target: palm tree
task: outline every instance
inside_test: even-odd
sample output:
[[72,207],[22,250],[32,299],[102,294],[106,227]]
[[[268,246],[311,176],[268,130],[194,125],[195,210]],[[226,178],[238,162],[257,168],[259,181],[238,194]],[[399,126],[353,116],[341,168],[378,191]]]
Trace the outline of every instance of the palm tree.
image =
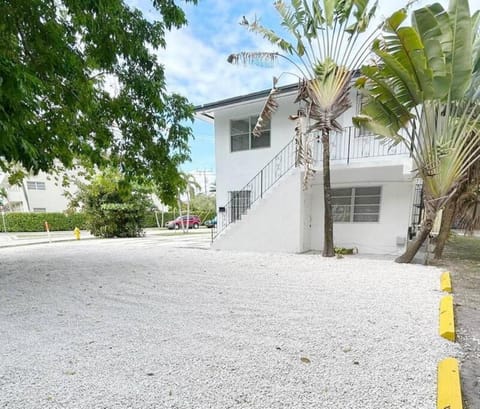
[[[182,194],[186,195],[187,213],[187,220],[189,219],[190,213],[190,201],[195,195],[196,190],[201,188],[197,181],[195,179],[193,175],[184,172],[180,172],[181,185],[178,189],[178,195],[177,199],[180,217],[182,217],[182,207],[181,196]],[[188,232],[188,221],[186,227],[183,222],[183,218],[181,218],[182,229],[184,233]]]
[[457,193],[468,171],[480,154],[479,136],[480,116],[480,106],[478,100],[478,89],[473,89],[471,85],[477,82],[480,66],[474,45],[478,26],[478,15],[471,17],[467,0],[451,0],[448,12],[438,3],[414,11],[411,27],[402,26],[407,15],[404,9],[398,11],[385,21],[383,38],[374,42],[373,50],[377,57],[376,64],[362,68],[362,76],[357,82],[357,86],[364,91],[367,101],[360,115],[354,121],[357,126],[365,127],[381,136],[386,143],[394,144],[403,143],[409,147],[419,176],[423,179],[424,187],[425,218],[416,240],[409,245],[404,254],[397,258],[396,262],[410,262],[430,233],[438,210],[445,206]]
[[[280,0],[273,3],[282,20],[282,26],[290,33],[290,39],[282,38],[272,30],[263,27],[256,19],[250,24],[244,16],[242,24],[251,31],[260,34],[283,52],[244,52],[230,55],[228,61],[232,63],[253,63],[265,61],[275,62],[281,57],[297,68],[301,82],[296,100],[305,104],[304,112],[297,116],[297,140],[310,141],[312,133],[320,134],[323,148],[324,222],[324,240],[323,257],[334,257],[333,228],[330,175],[330,134],[334,131],[342,131],[342,126],[337,120],[351,105],[349,94],[351,86],[352,75],[362,64],[368,55],[373,35],[367,36],[366,31],[378,5],[376,0],[369,9],[369,0],[326,0],[320,1],[292,0],[290,7]],[[277,106],[275,100],[277,79],[274,79],[274,85],[253,132],[254,135],[259,134],[263,122],[270,117]],[[304,185],[308,187],[308,178],[312,175],[310,149],[306,146],[300,159],[305,168],[306,179]]]

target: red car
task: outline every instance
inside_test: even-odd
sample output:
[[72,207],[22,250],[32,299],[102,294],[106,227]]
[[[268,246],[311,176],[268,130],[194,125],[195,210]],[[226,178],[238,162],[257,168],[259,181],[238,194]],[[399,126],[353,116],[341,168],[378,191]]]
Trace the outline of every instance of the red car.
[[166,227],[169,229],[178,229],[182,228],[182,218],[183,220],[183,227],[193,228],[196,229],[200,227],[201,221],[199,217],[195,215],[194,215],[187,216],[180,216],[175,219],[175,220],[168,222]]

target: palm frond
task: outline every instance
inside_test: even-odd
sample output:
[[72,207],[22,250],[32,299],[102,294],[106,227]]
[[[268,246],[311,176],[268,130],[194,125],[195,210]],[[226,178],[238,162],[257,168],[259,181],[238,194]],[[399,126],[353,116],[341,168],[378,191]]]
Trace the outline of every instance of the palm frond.
[[278,104],[276,100],[276,95],[278,94],[278,90],[274,85],[269,94],[260,114],[258,119],[252,132],[255,137],[260,137],[265,123],[270,120],[273,114],[278,108]]
[[279,54],[275,52],[262,52],[254,51],[252,52],[242,52],[234,54],[230,54],[227,59],[227,63],[228,62],[235,65],[241,64],[248,65],[250,64],[262,66],[272,65],[277,62]]

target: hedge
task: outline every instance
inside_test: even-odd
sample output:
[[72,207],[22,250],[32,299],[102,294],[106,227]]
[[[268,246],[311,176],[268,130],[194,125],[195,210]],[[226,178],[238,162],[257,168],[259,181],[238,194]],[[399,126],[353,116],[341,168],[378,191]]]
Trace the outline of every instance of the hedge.
[[[5,213],[5,223],[8,232],[38,232],[45,231],[44,221],[49,222],[50,231],[70,231],[77,227],[81,229],[87,229],[85,215],[81,213],[66,214],[62,213]],[[154,212],[146,212],[143,228],[157,227],[156,217]],[[163,216],[164,221],[164,225],[178,216],[178,213],[169,212],[165,212]],[[202,217],[202,222],[215,216],[213,213]],[[158,211],[157,215],[159,223],[161,223],[162,214]],[[3,231],[3,224],[0,224],[0,231]],[[199,215],[199,213],[193,213]]]
[[49,225],[50,231],[65,231],[72,230],[76,227],[82,229],[86,229],[85,216],[81,213],[68,214],[60,213],[5,213],[5,224],[8,232],[36,232],[45,231],[45,221],[47,221]]

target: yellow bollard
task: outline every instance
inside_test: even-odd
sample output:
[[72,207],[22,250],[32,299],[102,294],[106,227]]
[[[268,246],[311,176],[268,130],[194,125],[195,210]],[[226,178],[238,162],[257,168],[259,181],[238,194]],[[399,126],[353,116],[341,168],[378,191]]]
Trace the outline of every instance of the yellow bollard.
[[75,227],[74,232],[74,234],[76,238],[76,240],[80,240],[80,229],[77,227]]

